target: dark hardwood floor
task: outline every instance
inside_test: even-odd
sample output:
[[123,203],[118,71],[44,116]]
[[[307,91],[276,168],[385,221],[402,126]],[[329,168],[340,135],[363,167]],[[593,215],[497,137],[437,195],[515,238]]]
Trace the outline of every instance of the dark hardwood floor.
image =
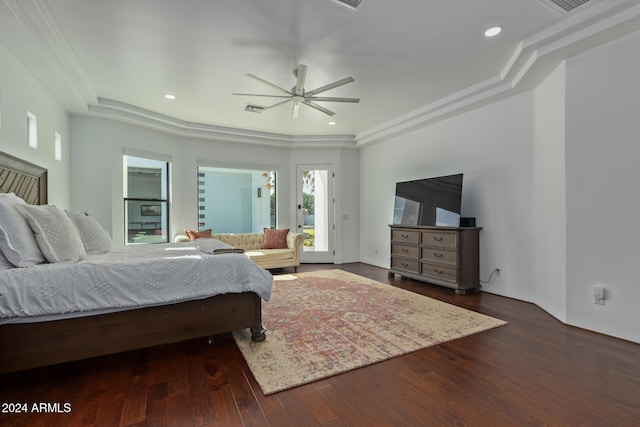
[[[519,426],[523,425],[576,426],[640,426],[640,345],[564,325],[534,305],[481,292],[459,297],[450,291],[387,275],[387,270],[356,263],[341,265],[303,265],[300,271],[339,268],[508,321],[508,325],[413,353],[273,395],[264,396],[231,337],[227,335],[216,336],[212,345],[201,339],[0,376],[0,426],[269,426],[363,426]],[[29,414],[12,413],[20,403],[27,403]],[[33,413],[33,403],[44,412]]]

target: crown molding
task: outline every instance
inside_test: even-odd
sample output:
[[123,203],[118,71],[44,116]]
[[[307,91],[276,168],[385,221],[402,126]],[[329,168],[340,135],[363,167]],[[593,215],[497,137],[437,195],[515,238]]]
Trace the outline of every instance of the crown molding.
[[610,2],[600,2],[569,18],[535,35],[519,44],[500,74],[392,120],[367,130],[356,135],[357,146],[361,147],[387,139],[496,101],[533,88],[564,60],[578,53],[614,40],[636,31],[640,30],[640,6],[637,1],[618,0]]
[[62,103],[72,112],[102,116],[189,137],[284,147],[339,147],[360,148],[430,124],[535,87],[562,61],[578,53],[640,30],[640,5],[637,0],[623,0],[593,1],[565,17],[561,22],[538,33],[520,43],[498,75],[457,92],[411,112],[354,135],[289,135],[230,128],[185,121],[114,100],[100,98],[44,0],[3,0],[35,44],[40,49],[50,66],[49,73],[58,77],[54,83]]
[[47,72],[51,85],[56,89],[59,100],[70,110],[76,110],[80,108],[86,108],[87,103],[97,100],[97,93],[91,82],[66,39],[62,30],[45,2],[41,0],[4,0],[4,3],[24,29],[27,35],[44,56],[49,67]]
[[263,132],[218,126],[186,121],[119,101],[99,97],[97,104],[88,106],[89,112],[99,116],[108,116],[123,121],[178,135],[223,141],[283,147],[297,147],[314,148],[321,147],[356,148],[356,143],[354,135],[288,135]]
[[100,98],[73,51],[49,7],[44,0],[3,0],[11,12],[20,23],[30,39],[43,54],[48,65],[48,73],[51,85],[56,88],[56,96],[71,113],[98,115],[182,136],[224,141],[285,147],[297,147],[314,148],[321,147],[356,148],[355,135],[288,135],[238,129],[185,121],[115,100]]

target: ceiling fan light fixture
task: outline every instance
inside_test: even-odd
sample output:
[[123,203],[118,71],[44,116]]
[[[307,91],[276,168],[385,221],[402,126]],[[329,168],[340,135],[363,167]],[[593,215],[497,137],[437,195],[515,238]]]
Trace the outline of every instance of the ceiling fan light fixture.
[[293,107],[292,116],[293,119],[297,119],[299,115],[300,103],[299,101],[294,101]]
[[360,4],[361,4],[362,0],[332,0],[332,1],[348,8],[355,11]]

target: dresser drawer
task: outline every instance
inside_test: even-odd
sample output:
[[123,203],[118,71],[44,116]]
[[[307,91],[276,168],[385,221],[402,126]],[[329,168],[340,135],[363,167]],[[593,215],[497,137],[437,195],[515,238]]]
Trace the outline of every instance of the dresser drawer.
[[422,231],[422,244],[425,245],[441,247],[446,248],[450,248],[454,249],[458,247],[458,233],[451,231],[452,232],[444,231],[433,231],[430,230],[426,231]]
[[457,266],[458,260],[458,252],[454,250],[448,250],[444,249],[436,248],[423,247],[421,251],[422,255],[421,257],[423,260],[432,262],[440,264],[440,263],[445,264],[452,266]]
[[415,260],[409,260],[400,258],[392,257],[391,261],[391,265],[392,269],[403,270],[407,271],[412,273],[419,274],[419,269],[420,265],[419,261]]
[[392,244],[391,251],[392,255],[399,255],[404,256],[410,258],[418,259],[419,257],[420,248],[416,246],[411,246]]
[[428,277],[432,277],[441,280],[456,283],[458,279],[457,274],[457,269],[454,267],[448,267],[434,264],[422,263],[422,275]]
[[397,242],[415,243],[419,243],[420,236],[420,232],[416,230],[392,230],[392,241]]

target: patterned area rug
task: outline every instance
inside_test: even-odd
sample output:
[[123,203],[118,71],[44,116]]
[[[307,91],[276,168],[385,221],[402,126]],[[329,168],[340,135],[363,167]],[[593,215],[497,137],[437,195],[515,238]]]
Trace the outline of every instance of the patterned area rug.
[[267,341],[252,344],[248,330],[234,333],[234,338],[265,395],[277,392],[361,367],[424,348],[506,324],[500,320],[340,270],[330,270],[296,274],[274,276],[272,299],[263,305],[263,321],[267,331]]

